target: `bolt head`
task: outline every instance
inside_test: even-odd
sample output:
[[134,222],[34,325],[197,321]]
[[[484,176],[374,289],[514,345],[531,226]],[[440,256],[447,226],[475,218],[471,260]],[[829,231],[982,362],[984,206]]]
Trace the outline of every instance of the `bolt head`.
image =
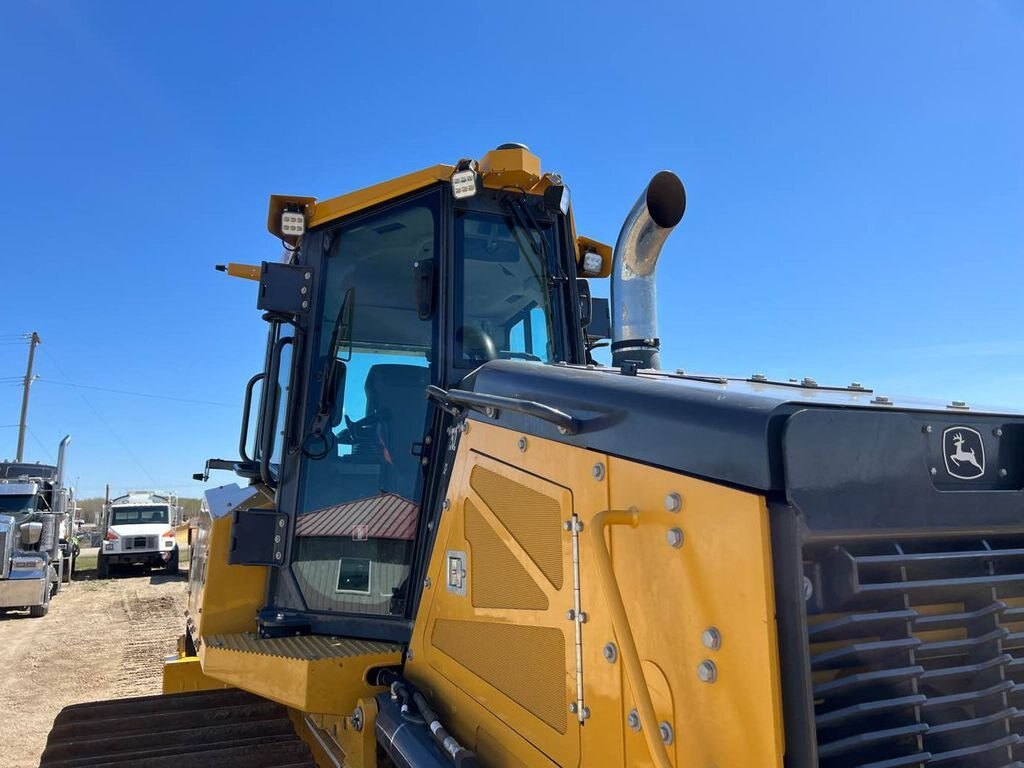
[[584,706],[581,711],[581,717],[584,721],[590,717],[590,710],[588,706]]
[[682,548],[684,541],[684,535],[681,529],[677,528],[673,528],[666,532],[666,540],[669,545],[674,548]]
[[805,601],[811,599],[814,593],[813,585],[809,577],[804,576],[802,582],[802,594]]
[[672,492],[665,496],[664,503],[665,509],[670,512],[679,512],[682,507],[682,499],[680,493]]
[[717,678],[717,668],[713,661],[705,660],[698,665],[697,672],[698,677],[701,682],[710,683],[714,683]]
[[1001,437],[1003,434],[1003,429],[998,427],[993,430],[993,435],[997,437]]
[[495,408],[489,406],[485,408],[485,413],[488,417],[493,418],[495,414]]
[[606,661],[613,664],[617,659],[617,649],[614,643],[608,642],[603,649],[603,655]]
[[576,619],[576,615],[574,609],[569,609],[566,613],[566,618],[571,621]]
[[752,381],[759,382],[766,382],[768,379],[766,375],[762,373],[755,373],[750,376]]
[[665,745],[672,745],[674,738],[674,734],[671,726],[667,721],[662,721],[659,725],[659,733],[662,740]]
[[450,499],[445,498],[442,504],[442,508],[443,510],[447,510],[450,508],[451,504]]
[[930,473],[932,476],[936,476],[938,472],[937,468],[933,467],[930,468]]
[[568,706],[569,712],[574,714],[578,712],[578,706],[576,702],[571,702]]
[[702,642],[705,647],[711,650],[719,650],[721,647],[722,640],[720,631],[714,627],[709,627],[702,632]]
[[639,715],[636,709],[632,709],[627,716],[627,725],[633,730],[639,732],[641,729],[641,725]]
[[592,476],[597,480],[603,480],[605,473],[605,468],[603,463],[599,462],[593,465],[592,470]]
[[1008,471],[1004,468],[1000,468],[998,473],[1000,477],[1005,477],[1008,475]]
[[882,395],[878,395],[871,401],[873,404],[888,405],[892,403],[891,399],[887,396]]
[[424,588],[426,589],[430,589],[432,583],[430,578],[428,577],[427,576],[424,580]]
[[568,521],[563,522],[562,527],[565,531],[571,531],[573,528],[573,524],[571,520],[566,520]]
[[932,433],[933,429],[934,428],[930,425],[926,425],[922,427],[922,431],[927,434],[928,434]]
[[518,439],[517,445],[520,451],[525,452],[528,446],[528,442],[527,437],[523,436]]

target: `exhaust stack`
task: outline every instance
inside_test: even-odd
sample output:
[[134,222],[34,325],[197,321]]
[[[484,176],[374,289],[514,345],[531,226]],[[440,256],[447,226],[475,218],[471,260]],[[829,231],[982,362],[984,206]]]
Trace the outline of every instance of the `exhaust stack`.
[[612,365],[617,367],[630,360],[639,362],[641,368],[660,368],[660,341],[658,337],[657,322],[655,269],[663,244],[684,215],[686,204],[685,190],[680,178],[670,171],[661,171],[654,176],[629,213],[619,234],[613,253],[611,283],[612,345]]

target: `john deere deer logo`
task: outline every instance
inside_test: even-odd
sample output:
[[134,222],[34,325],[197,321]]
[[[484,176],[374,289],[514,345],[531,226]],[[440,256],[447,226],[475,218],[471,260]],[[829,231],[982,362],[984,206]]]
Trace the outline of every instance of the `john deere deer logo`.
[[958,479],[969,480],[980,478],[985,473],[985,461],[984,444],[979,432],[968,427],[958,426],[946,429],[943,434],[943,444],[945,464],[948,474]]

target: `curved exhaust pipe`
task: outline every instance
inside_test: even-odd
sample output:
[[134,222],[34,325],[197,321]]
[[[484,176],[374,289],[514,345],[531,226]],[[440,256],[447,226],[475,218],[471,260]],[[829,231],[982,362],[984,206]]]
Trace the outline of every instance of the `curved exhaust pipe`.
[[610,297],[612,320],[612,365],[618,367],[627,361],[637,361],[641,368],[660,368],[660,341],[657,328],[655,269],[663,244],[684,215],[686,204],[685,189],[679,177],[670,171],[661,171],[655,175],[628,214],[618,237],[613,253]]

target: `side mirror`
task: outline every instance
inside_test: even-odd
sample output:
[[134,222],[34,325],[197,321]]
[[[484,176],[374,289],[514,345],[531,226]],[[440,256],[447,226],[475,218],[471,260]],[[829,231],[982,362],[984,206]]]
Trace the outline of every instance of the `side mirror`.
[[40,541],[43,529],[43,522],[27,522],[20,525],[21,538],[24,545],[35,545]]
[[580,323],[583,328],[587,328],[590,324],[593,316],[593,312],[591,292],[589,283],[586,279],[578,278],[576,282],[579,299],[579,307]]
[[430,259],[423,259],[414,263],[414,285],[417,313],[420,320],[427,320],[432,316],[434,309],[434,261]]
[[611,317],[609,299],[595,297],[591,299],[591,318],[586,331],[588,338],[593,340],[610,339],[612,334],[611,327]]
[[345,363],[337,358],[330,362],[327,374],[328,380],[326,384],[328,396],[327,407],[328,405],[329,422],[333,428],[338,426],[342,419],[342,409],[337,405],[344,402],[344,393],[347,375],[347,367]]

